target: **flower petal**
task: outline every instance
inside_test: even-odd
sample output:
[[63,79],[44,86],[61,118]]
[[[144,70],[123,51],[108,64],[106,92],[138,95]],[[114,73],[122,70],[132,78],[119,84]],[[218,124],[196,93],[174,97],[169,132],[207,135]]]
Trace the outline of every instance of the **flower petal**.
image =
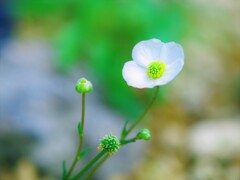
[[182,46],[174,42],[170,42],[168,43],[164,43],[161,53],[161,56],[160,54],[161,59],[160,60],[166,64],[170,64],[176,60],[177,59],[184,59],[184,54]]
[[150,88],[154,87],[155,81],[147,77],[146,70],[146,69],[140,66],[134,61],[129,61],[124,64],[124,66],[122,72],[124,80],[126,81],[128,85],[137,88]]
[[163,46],[164,43],[157,39],[149,39],[151,40],[142,41],[135,45],[132,52],[132,57],[135,62],[139,65],[143,67],[147,67],[150,62],[160,60],[161,50]]
[[176,60],[170,64],[167,64],[166,66],[166,70],[163,75],[163,76],[156,80],[154,86],[157,86],[166,84],[174,79],[179,73],[182,69],[184,64],[184,59],[178,59]]

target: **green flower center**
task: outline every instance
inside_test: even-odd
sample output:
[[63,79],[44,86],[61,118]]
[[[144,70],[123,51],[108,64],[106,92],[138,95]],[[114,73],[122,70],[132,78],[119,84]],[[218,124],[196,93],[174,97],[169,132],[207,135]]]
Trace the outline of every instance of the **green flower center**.
[[104,150],[110,154],[110,155],[116,152],[117,152],[120,147],[120,143],[117,137],[113,135],[110,134],[104,137],[104,138],[100,140],[100,149]]
[[148,77],[155,79],[160,78],[163,74],[165,71],[166,67],[164,63],[158,60],[159,61],[155,61],[149,64],[148,68],[147,66],[147,72],[145,73],[149,76]]

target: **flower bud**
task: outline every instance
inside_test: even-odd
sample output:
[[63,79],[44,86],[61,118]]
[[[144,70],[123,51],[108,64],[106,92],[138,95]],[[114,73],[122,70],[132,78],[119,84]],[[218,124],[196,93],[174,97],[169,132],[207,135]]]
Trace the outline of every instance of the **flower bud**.
[[138,139],[142,139],[146,140],[146,141],[151,139],[151,132],[147,129],[145,128],[143,129],[139,132],[138,133],[136,137]]
[[88,93],[92,91],[93,90],[93,86],[92,86],[91,82],[84,78],[81,78],[81,80],[80,78],[76,84],[75,88],[78,93]]
[[100,140],[100,144],[98,148],[98,150],[103,150],[107,152],[111,155],[116,152],[117,152],[120,147],[120,143],[119,139],[115,136],[111,134],[107,135]]

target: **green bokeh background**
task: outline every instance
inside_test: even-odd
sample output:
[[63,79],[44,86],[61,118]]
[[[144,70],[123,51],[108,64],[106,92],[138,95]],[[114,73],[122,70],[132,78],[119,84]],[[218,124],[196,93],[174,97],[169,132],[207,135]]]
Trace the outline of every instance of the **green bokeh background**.
[[92,74],[97,80],[101,86],[102,93],[108,103],[118,109],[123,113],[130,117],[136,117],[143,108],[143,106],[146,102],[140,100],[135,91],[127,86],[122,77],[122,68],[125,62],[131,59],[131,52],[134,45],[139,41],[154,38],[160,39],[164,42],[172,41],[183,42],[184,38],[190,31],[190,21],[189,14],[191,11],[184,2],[172,1],[150,1],[142,0],[124,1],[120,0],[114,1],[107,0],[103,1],[60,1],[56,0],[48,1],[20,1],[13,6],[13,12],[18,21],[25,22],[29,24],[37,24],[37,27],[41,29],[41,32],[48,36],[52,42],[57,54],[56,69],[65,73],[69,72],[73,67],[85,65],[84,68]]

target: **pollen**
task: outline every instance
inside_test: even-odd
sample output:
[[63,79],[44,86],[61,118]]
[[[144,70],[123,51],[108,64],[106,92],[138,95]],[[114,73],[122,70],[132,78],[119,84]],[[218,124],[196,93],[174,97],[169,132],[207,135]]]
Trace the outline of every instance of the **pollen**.
[[155,61],[149,64],[149,66],[148,66],[146,74],[148,75],[148,77],[155,79],[160,78],[163,74],[165,71],[166,67],[164,63],[158,60],[159,61]]

